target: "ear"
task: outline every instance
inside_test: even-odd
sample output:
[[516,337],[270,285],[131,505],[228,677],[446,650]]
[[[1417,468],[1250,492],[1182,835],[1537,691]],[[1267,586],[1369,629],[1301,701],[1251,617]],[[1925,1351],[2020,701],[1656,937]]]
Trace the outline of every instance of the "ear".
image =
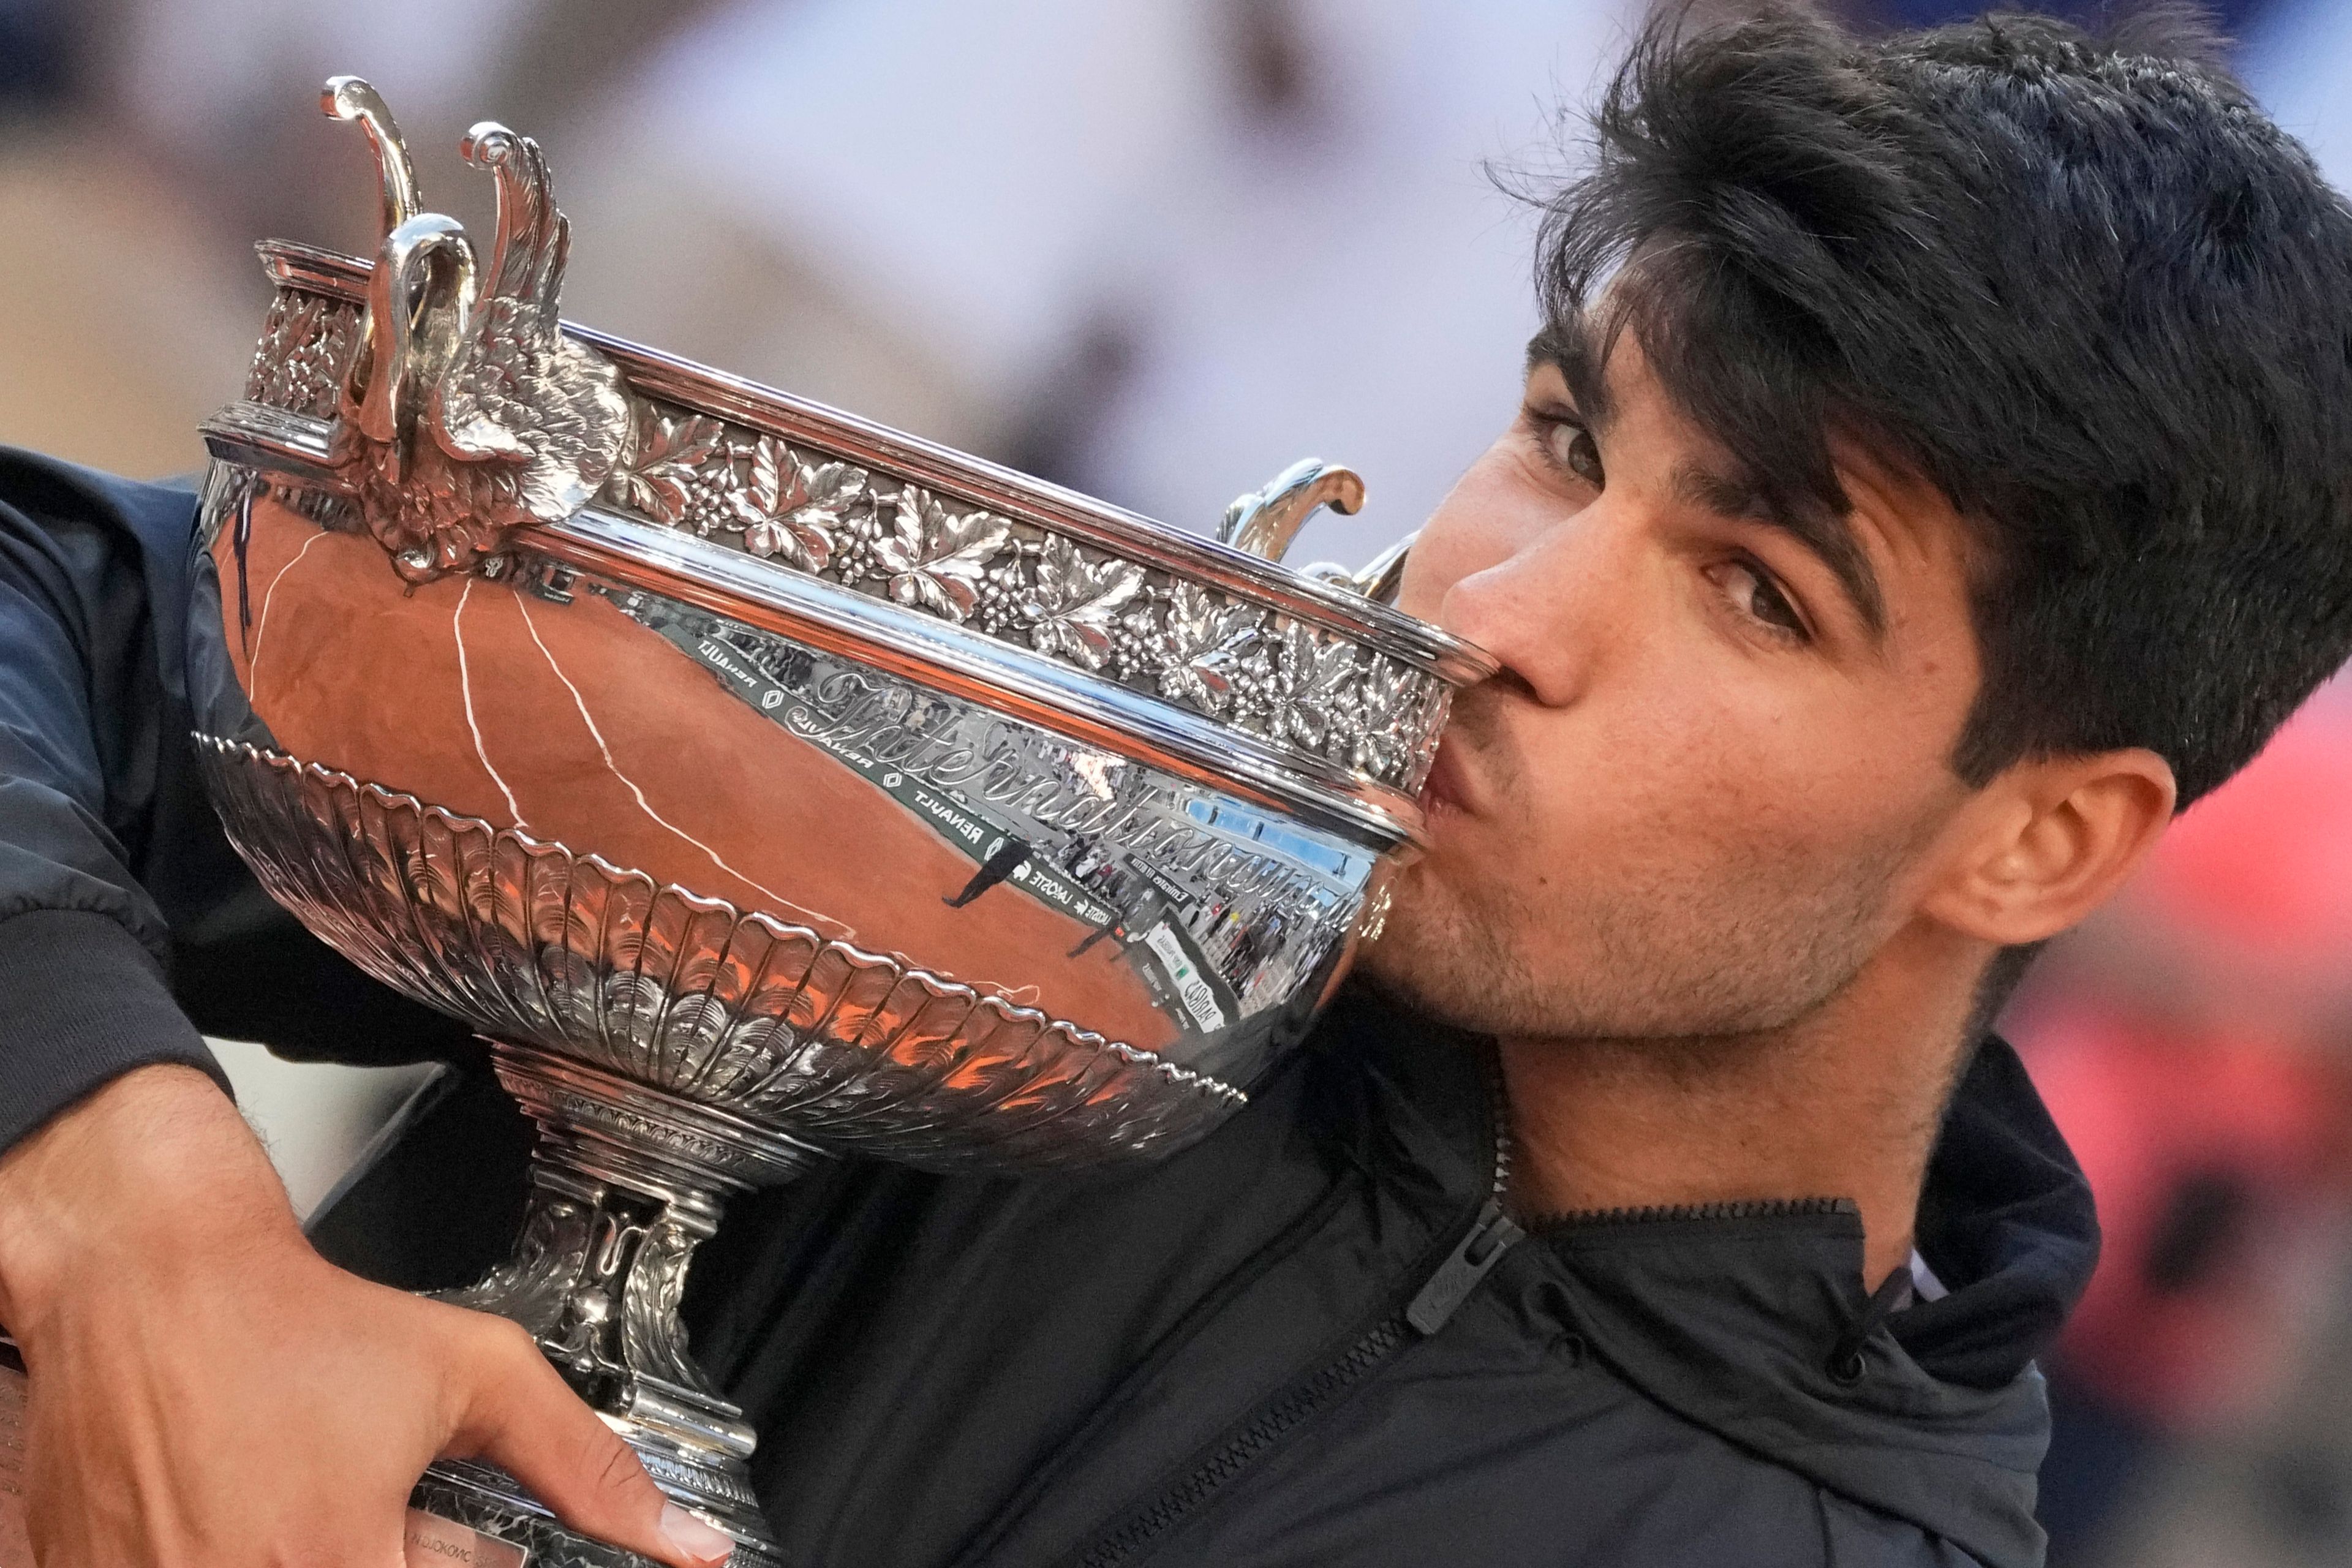
[[2127,750],[2020,762],[1990,781],[1962,813],[1948,872],[1922,905],[1923,911],[1958,931],[2000,947],[2040,942],[2079,922],[2115,892],[2143,862],[2171,819],[2178,789],[2168,763],[2150,751]]

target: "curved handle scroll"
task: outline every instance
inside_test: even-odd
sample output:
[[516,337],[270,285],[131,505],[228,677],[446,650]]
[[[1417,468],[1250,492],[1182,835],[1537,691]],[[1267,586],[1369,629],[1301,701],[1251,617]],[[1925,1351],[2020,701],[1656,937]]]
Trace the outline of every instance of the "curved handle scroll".
[[1418,540],[1420,530],[1416,529],[1384,550],[1363,567],[1349,576],[1348,585],[1367,597],[1383,603],[1394,603],[1411,549]]
[[1289,467],[1261,489],[1239,497],[1227,510],[1218,530],[1218,540],[1262,559],[1279,561],[1312,513],[1327,504],[1341,514],[1354,514],[1363,503],[1366,489],[1360,477],[1349,468],[1309,458]]
[[357,76],[331,77],[324,85],[320,100],[321,111],[331,119],[358,122],[367,135],[377,162],[380,182],[381,218],[378,235],[379,245],[402,225],[417,216],[422,204],[414,167],[397,127],[384,100],[370,82]]

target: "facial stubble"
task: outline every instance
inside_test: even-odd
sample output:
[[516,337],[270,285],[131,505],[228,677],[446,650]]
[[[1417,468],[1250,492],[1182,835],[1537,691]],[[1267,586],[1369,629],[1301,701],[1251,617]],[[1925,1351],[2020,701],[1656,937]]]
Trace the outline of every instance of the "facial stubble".
[[1929,826],[1916,824],[1831,855],[1743,829],[1683,832],[1671,863],[1607,871],[1564,863],[1532,877],[1523,860],[1542,842],[1529,816],[1524,772],[1478,702],[1460,713],[1454,741],[1475,755],[1484,800],[1479,819],[1440,823],[1437,846],[1400,874],[1385,934],[1364,952],[1363,973],[1378,987],[1433,1019],[1480,1034],[1564,1039],[1717,1039],[1782,1029],[1822,1006],[1846,988],[1898,923],[1888,894]]

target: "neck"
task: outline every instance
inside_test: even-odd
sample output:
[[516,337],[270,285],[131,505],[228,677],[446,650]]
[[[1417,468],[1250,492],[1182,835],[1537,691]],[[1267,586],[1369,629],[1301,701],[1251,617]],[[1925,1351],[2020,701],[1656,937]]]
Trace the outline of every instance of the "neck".
[[1513,1201],[1525,1215],[1721,1202],[1842,1197],[1857,1203],[1864,1222],[1865,1285],[1874,1285],[1908,1262],[1924,1172],[1970,1013],[1980,959],[1944,951],[1932,935],[1908,933],[1889,943],[1839,995],[1787,1026],[1751,1034],[1696,1037],[1626,1039],[1504,1037],[1499,1043],[1515,1140]]

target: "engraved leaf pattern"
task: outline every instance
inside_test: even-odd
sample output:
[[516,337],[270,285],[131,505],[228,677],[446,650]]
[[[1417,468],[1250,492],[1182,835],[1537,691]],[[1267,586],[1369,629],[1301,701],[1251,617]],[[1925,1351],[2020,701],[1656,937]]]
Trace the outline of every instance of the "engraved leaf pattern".
[[673,527],[685,521],[695,501],[698,479],[698,467],[709,460],[723,443],[724,427],[718,420],[698,415],[672,418],[647,410],[640,421],[635,450],[628,461],[616,471],[611,484],[618,501]]
[[1381,776],[1401,773],[1409,766],[1424,721],[1422,683],[1408,668],[1390,659],[1375,658],[1368,662],[1359,690],[1360,710],[1353,726],[1352,761],[1356,766]]
[[[888,475],[675,405],[635,397],[625,456],[601,476],[612,501],[672,527],[730,538],[748,552],[851,584],[877,581],[892,601],[987,631],[1237,725],[1412,787],[1425,768],[1424,742],[1443,720],[1444,681],[1304,626],[1272,620],[1265,607],[1113,555],[1097,555],[1047,528],[1019,530],[1004,517],[959,504]],[[506,518],[546,510],[516,461],[442,463],[434,487],[379,483],[359,510],[406,576],[432,577],[496,552]],[[508,300],[491,300],[461,391],[445,400],[457,430],[484,449],[468,457],[537,458],[541,445],[578,452],[577,478],[593,486],[602,464],[586,430],[594,409],[562,407],[545,428],[493,420],[525,409],[520,389],[546,368]],[[259,400],[331,415],[361,328],[357,308],[286,289],[273,306],[247,390]],[[616,375],[587,389],[622,405]],[[519,451],[503,455],[499,436],[513,437]]]
[[561,357],[530,334],[537,314],[531,304],[506,296],[485,299],[468,321],[469,342],[435,393],[438,416],[458,450],[474,457],[521,458],[528,455],[524,434],[563,414],[553,395],[561,391],[560,376],[550,374]]
[[1322,642],[1307,624],[1294,621],[1286,627],[1282,643],[1283,653],[1277,682],[1276,733],[1308,747],[1320,747],[1341,715],[1345,694],[1355,669],[1356,646],[1346,641]]
[[1030,623],[1031,645],[1040,652],[1066,657],[1091,670],[1101,670],[1113,650],[1113,621],[1143,585],[1142,567],[1113,557],[1091,558],[1065,537],[1050,534],[1038,559],[1022,614]]
[[[498,234],[478,296],[468,304],[444,285],[427,289],[425,308],[436,315],[462,310],[445,363],[433,380],[422,411],[434,445],[458,468],[496,465],[496,508],[490,519],[500,531],[529,521],[551,522],[569,518],[604,488],[637,430],[619,368],[599,350],[563,335],[555,310],[568,251],[569,226],[554,204],[545,162],[534,142],[492,128],[474,146],[475,161],[493,171],[498,188]],[[467,540],[464,546],[476,560],[482,555],[482,542]]]
[[744,534],[746,549],[761,557],[780,557],[810,572],[822,573],[827,568],[851,510],[867,497],[867,477],[865,471],[839,460],[814,465],[799,459],[783,443],[772,437],[761,437],[751,448],[748,483],[730,498],[730,509]]
[[1261,615],[1246,605],[1221,599],[1192,584],[1179,582],[1171,595],[1161,651],[1167,658],[1157,675],[1160,693],[1175,700],[1195,705],[1214,715],[1223,712],[1231,701],[1241,662],[1259,641]]
[[571,1198],[550,1196],[530,1203],[512,1254],[484,1278],[472,1285],[435,1292],[436,1300],[478,1310],[499,1310],[539,1336],[552,1332],[577,1268],[572,1261],[587,1245],[589,1229],[586,1206]]
[[982,510],[957,513],[927,489],[908,484],[894,499],[894,525],[874,542],[875,562],[887,576],[890,598],[903,605],[923,608],[961,623],[978,603],[982,575],[990,561],[1005,546],[1011,523]]
[[356,308],[300,290],[280,289],[267,319],[244,393],[248,399],[324,418],[335,414],[356,332]]
[[279,290],[265,321],[263,335],[256,352],[246,390],[247,398],[257,401],[272,401],[268,394],[290,383],[286,363],[310,340],[325,304],[320,297],[289,290]]
[[650,1370],[677,1384],[699,1391],[715,1393],[688,1353],[683,1327],[677,1310],[697,1239],[677,1224],[665,1222],[650,1227],[630,1265],[628,1278],[619,1293],[624,1367]]

